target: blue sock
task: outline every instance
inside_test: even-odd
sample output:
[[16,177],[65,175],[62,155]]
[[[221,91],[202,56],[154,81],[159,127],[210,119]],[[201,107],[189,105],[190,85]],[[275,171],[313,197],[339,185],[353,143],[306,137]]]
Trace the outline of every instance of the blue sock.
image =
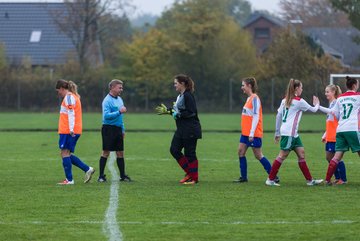
[[268,174],[270,173],[271,169],[271,164],[265,156],[264,157],[260,159],[260,163],[261,163]]
[[247,179],[247,160],[245,156],[243,157],[239,157],[240,167],[240,172],[241,176],[243,179]]
[[71,162],[71,163],[79,168],[85,172],[87,172],[89,170],[89,166],[88,166],[80,160],[77,156],[73,155],[70,156]]
[[338,179],[336,180],[340,179],[340,173],[339,168],[338,166],[334,173],[335,179]]
[[72,181],[73,180],[72,173],[72,166],[70,157],[65,157],[61,159],[64,161],[62,162],[66,178],[68,181]]
[[344,181],[346,182],[347,180],[346,174],[346,170],[345,163],[341,160],[338,164],[337,169],[339,170],[340,178]]

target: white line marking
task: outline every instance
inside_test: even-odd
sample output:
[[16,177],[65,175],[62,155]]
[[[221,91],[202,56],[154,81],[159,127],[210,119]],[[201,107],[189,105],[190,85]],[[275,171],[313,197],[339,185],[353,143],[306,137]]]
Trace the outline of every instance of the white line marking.
[[[62,222],[40,221],[28,221],[10,222],[6,222],[0,221],[0,225],[18,225],[22,224],[39,225],[47,225],[70,224],[101,224],[105,225],[109,223],[118,226],[118,224],[133,225],[272,225],[276,224],[299,225],[317,225],[340,224],[350,224],[359,223],[359,221],[349,220],[340,220],[318,221],[288,221],[284,220],[274,221],[242,221],[224,222],[220,222],[215,221],[211,222],[203,221],[196,222],[192,222],[166,221],[152,222],[140,221],[121,221],[113,223],[105,221],[96,221],[76,221]],[[113,240],[123,240],[118,238],[116,239],[110,239]]]
[[116,157],[115,158],[115,153],[112,152],[109,158],[108,167],[109,170],[111,174],[111,181],[110,192],[109,205],[105,215],[105,219],[103,225],[103,232],[106,234],[110,241],[122,241],[122,234],[119,227],[119,223],[118,223],[116,218],[118,205],[119,205],[119,200],[118,202],[119,196],[118,190],[119,188],[119,181],[117,178],[118,175],[114,166],[115,161]]

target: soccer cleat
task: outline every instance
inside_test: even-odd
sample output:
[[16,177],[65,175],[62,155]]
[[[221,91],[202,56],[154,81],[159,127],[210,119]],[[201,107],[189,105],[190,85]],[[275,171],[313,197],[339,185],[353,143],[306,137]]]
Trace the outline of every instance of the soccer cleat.
[[107,182],[106,175],[102,175],[104,176],[99,176],[98,180],[97,181],[102,183],[103,182]]
[[277,175],[274,180],[275,183],[280,183],[280,179]]
[[89,167],[89,169],[85,174],[84,183],[88,183],[91,179],[92,175],[95,173],[95,169],[93,167]]
[[74,184],[74,180],[70,181],[69,181],[66,179],[61,182],[57,183],[59,185],[73,185]]
[[236,179],[232,182],[237,183],[243,183],[248,182],[248,179],[246,179],[242,177],[238,178],[240,179]]
[[276,183],[275,180],[271,180],[268,178],[265,183],[267,186],[280,186],[280,184]]
[[195,181],[191,179],[188,180],[182,183],[184,185],[193,185],[198,183],[198,181]]
[[325,179],[324,184],[326,186],[330,186],[334,185],[334,183],[330,181],[326,181]]
[[310,181],[307,181],[307,185],[310,186],[314,186],[322,183],[323,181],[323,179],[314,179]]
[[347,181],[343,181],[342,179],[339,179],[335,182],[333,183],[336,185],[343,185],[347,183]]
[[188,175],[184,175],[186,176],[178,182],[183,183],[191,179],[192,178]]
[[131,178],[129,176],[125,175],[124,177],[121,177],[119,181],[122,182],[132,182]]

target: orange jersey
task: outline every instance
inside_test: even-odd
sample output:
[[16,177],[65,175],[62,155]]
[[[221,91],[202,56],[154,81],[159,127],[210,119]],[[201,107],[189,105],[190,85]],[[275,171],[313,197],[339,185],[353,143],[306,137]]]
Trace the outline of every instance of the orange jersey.
[[74,94],[70,92],[68,92],[68,93],[64,98],[61,105],[58,129],[58,133],[61,134],[70,134],[71,131],[75,134],[81,134],[82,132],[82,109],[81,105],[80,98]]
[[247,136],[251,136],[255,137],[262,138],[263,134],[262,113],[262,108],[261,103],[259,98],[256,94],[252,94],[251,96],[247,98],[246,102],[243,108],[241,122],[242,135]]
[[[330,112],[327,116],[326,123],[326,133],[325,138],[326,142],[336,142],[336,130],[338,125],[338,121],[336,117],[331,113]],[[336,104],[336,100],[331,103],[330,104],[330,109]]]

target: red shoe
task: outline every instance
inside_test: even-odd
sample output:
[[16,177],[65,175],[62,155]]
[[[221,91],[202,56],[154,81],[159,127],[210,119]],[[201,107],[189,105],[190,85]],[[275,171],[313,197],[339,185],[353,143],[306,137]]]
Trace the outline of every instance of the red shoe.
[[74,184],[74,180],[70,181],[69,181],[66,179],[61,182],[57,183],[59,185],[73,185]]
[[337,185],[343,185],[347,183],[348,182],[346,182],[341,179],[338,180],[334,183]]
[[184,183],[190,180],[191,180],[191,179],[190,175],[186,175],[186,176],[178,182],[183,183]]

